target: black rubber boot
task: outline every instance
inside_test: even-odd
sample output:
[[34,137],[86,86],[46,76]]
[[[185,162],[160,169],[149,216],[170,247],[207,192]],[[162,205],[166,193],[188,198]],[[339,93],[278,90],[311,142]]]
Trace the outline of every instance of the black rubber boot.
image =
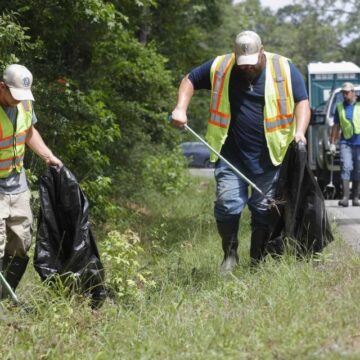
[[223,222],[217,221],[217,228],[222,240],[222,246],[224,253],[224,258],[220,269],[223,273],[232,271],[239,261],[239,258],[237,253],[238,245],[238,239],[237,235],[238,233],[240,217],[231,221],[227,222]]
[[[15,291],[20,281],[26,270],[29,259],[27,256],[23,258],[16,256],[10,256],[5,254],[3,261],[4,276],[11,288]],[[7,294],[7,291],[3,291],[3,297],[9,297],[9,294]]]
[[339,206],[348,207],[349,203],[349,197],[350,193],[349,186],[349,180],[342,180],[343,194],[343,198],[338,203]]
[[279,258],[284,252],[284,245],[283,236],[281,235],[277,236],[273,236],[273,233],[266,245],[265,251],[265,255],[269,254],[270,255],[275,258]]
[[353,184],[352,188],[353,196],[352,205],[355,206],[360,206],[359,196],[360,190],[360,181],[354,181]]
[[265,249],[271,234],[269,228],[265,227],[257,227],[259,228],[255,228],[252,230],[251,241],[250,252],[251,264],[253,265],[257,265],[265,256]]

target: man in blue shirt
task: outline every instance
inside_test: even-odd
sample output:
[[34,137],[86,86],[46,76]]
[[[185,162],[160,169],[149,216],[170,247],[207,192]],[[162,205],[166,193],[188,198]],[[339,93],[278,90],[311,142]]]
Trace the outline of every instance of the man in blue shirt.
[[[272,198],[275,194],[281,160],[274,161],[274,153],[279,152],[283,156],[291,139],[306,143],[305,134],[310,118],[310,111],[308,97],[302,76],[293,64],[285,58],[265,52],[258,34],[251,31],[244,31],[236,36],[234,53],[213,59],[192,70],[181,82],[178,95],[178,102],[172,113],[172,124],[182,129],[187,122],[187,108],[196,89],[211,89],[213,105],[226,89],[229,97],[216,102],[223,104],[229,102],[230,115],[211,107],[209,126],[216,124],[213,133],[227,127],[227,132],[220,145],[220,154],[240,170],[268,196]],[[247,183],[241,178],[220,158],[215,165],[216,197],[214,212],[222,242],[224,257],[221,267],[223,272],[232,270],[239,261],[237,256],[239,220],[246,203],[251,211],[251,224],[252,230],[250,254],[252,263],[256,263],[263,258],[267,241],[271,234],[270,211],[266,200],[256,191],[249,196]],[[268,95],[272,88],[276,88],[277,96],[275,100]],[[281,69],[281,74],[272,74],[269,69],[277,67]],[[278,130],[279,144],[273,141],[273,132]],[[277,116],[273,119],[265,115],[277,111]],[[284,67],[275,64],[273,59],[280,59]],[[227,75],[220,74],[223,68],[230,69]],[[224,77],[219,87],[216,83],[221,76]],[[288,108],[288,113],[279,113],[286,111],[274,108]],[[228,67],[222,66],[230,58]],[[209,142],[209,128],[207,138]],[[218,118],[219,122],[213,121]]]
[[352,83],[347,82],[342,85],[342,92],[345,102],[337,104],[331,135],[331,140],[330,151],[334,156],[336,152],[336,146],[335,144],[339,137],[341,129],[340,148],[340,157],[341,175],[343,191],[343,198],[339,201],[338,205],[345,207],[349,206],[349,199],[350,195],[349,184],[352,175],[353,184],[352,188],[353,198],[353,206],[360,206],[359,198],[360,184],[360,103],[358,102],[354,87]]

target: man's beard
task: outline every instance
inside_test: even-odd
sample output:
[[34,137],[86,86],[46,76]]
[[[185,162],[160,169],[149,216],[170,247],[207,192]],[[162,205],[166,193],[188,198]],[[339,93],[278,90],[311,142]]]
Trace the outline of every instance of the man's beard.
[[255,79],[260,75],[261,72],[262,71],[257,69],[257,70],[250,72],[242,72],[242,75],[246,80],[251,81]]
[[244,75],[245,79],[251,81],[258,77],[259,73],[260,72],[254,72],[248,73],[250,72],[245,72]]
[[261,73],[262,72],[262,68],[260,67],[258,67],[252,71],[248,71],[242,70],[238,67],[236,67],[235,70],[239,75],[241,78],[247,81],[252,81],[258,77]]

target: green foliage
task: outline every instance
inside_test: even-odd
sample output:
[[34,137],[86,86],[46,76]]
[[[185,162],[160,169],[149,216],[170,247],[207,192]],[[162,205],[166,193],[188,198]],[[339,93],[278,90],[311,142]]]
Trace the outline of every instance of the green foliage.
[[0,61],[0,71],[2,72],[6,65],[13,63],[17,63],[19,61],[19,57],[24,54],[28,51],[36,49],[36,46],[30,42],[30,37],[25,32],[29,29],[23,27],[17,22],[16,17],[16,13],[8,12],[0,14],[0,52],[1,56]]
[[55,76],[71,75],[78,78],[91,66],[92,54],[99,38],[118,27],[124,19],[121,14],[117,12],[111,2],[106,2],[102,0],[87,0],[73,1],[67,0],[63,1],[53,0],[46,1],[38,0],[27,1],[21,0],[13,0],[10,2],[6,1],[6,9],[19,12],[19,20],[22,26],[28,29],[27,34],[33,39],[40,39],[43,44],[44,53],[40,54],[36,52],[27,55],[35,61],[33,69],[39,69],[43,77],[50,79]]
[[105,172],[111,173],[111,166],[109,156],[112,144],[120,137],[120,129],[115,116],[107,107],[103,99],[103,93],[93,90],[86,94],[66,81],[64,85],[55,83],[46,89],[38,89],[43,100],[36,109],[39,118],[46,119],[47,113],[54,114],[54,118],[48,120],[48,124],[40,121],[38,127],[47,139],[47,143],[62,160],[65,165],[75,174],[90,202],[92,216],[99,221],[106,221],[114,215],[118,207],[111,202],[112,180],[109,176],[104,176]]
[[[269,49],[275,52],[275,50],[292,59],[294,63],[302,72],[305,77],[307,69],[307,64],[311,62],[319,61],[323,62],[338,61],[342,60],[339,31],[328,22],[323,20],[323,14],[319,12],[315,4],[291,5],[283,8],[278,11],[279,19],[275,24],[273,35],[269,40]],[[321,42],[322,46],[318,46]]]
[[115,178],[116,192],[124,197],[128,196],[132,197],[141,190],[145,191],[151,182],[144,176],[139,176],[148,161],[149,155],[158,156],[171,151],[179,140],[179,132],[173,131],[165,119],[169,109],[169,103],[175,96],[175,92],[171,82],[171,73],[165,69],[166,59],[158,54],[154,43],[145,47],[133,40],[128,32],[121,30],[119,34],[110,34],[111,41],[105,41],[99,44],[94,61],[94,72],[93,77],[97,76],[97,68],[104,67],[112,70],[103,73],[98,83],[108,96],[107,105],[116,116],[121,127],[122,136],[116,140],[109,152],[110,162],[115,167],[109,175]]
[[[341,59],[341,47],[339,46],[340,38],[338,31],[329,22],[324,19],[323,14],[317,7],[317,0],[298,3],[280,8],[275,16],[270,9],[261,7],[260,2],[247,0],[236,6],[238,12],[246,16],[248,28],[259,33],[264,44],[265,50],[277,53],[290,58],[299,69],[305,77],[307,69],[307,63],[315,61],[336,61]],[[323,46],[318,46],[320,42]]]
[[179,78],[193,67],[209,58],[213,55],[211,45],[207,36],[208,32],[214,31],[220,25],[219,16],[221,14],[220,7],[220,1],[212,0],[197,0],[193,1],[185,0],[181,0],[174,2],[163,0],[158,0],[158,6],[153,10],[152,27],[152,31],[149,36],[149,40],[154,39],[158,42],[160,46],[159,50],[163,54],[170,60],[169,66]]
[[356,40],[351,41],[346,48],[345,53],[345,57],[348,61],[352,61],[357,64],[359,65],[360,63],[360,39],[356,39]]
[[129,230],[123,234],[115,230],[108,233],[106,238],[101,244],[101,257],[108,274],[106,284],[112,294],[118,298],[128,302],[140,299],[143,295],[144,291],[156,286],[154,282],[151,278],[151,272],[139,264],[144,251],[140,244],[140,237],[134,232]]
[[183,0],[175,1],[157,0],[155,4],[148,4],[139,8],[133,1],[119,1],[119,11],[129,16],[129,30],[136,34],[141,41],[146,44],[150,42],[155,41],[159,49],[159,52],[169,60],[168,66],[175,75],[176,80],[178,80],[195,65],[204,61],[212,56],[212,43],[208,36],[209,32],[216,31],[220,26],[221,8],[223,5],[223,1],[217,0]]
[[186,163],[180,150],[178,149],[161,156],[149,156],[144,159],[142,176],[145,180],[145,186],[150,189],[158,191],[165,195],[176,195],[184,191],[189,184],[189,179],[187,173],[184,171],[186,167]]
[[118,205],[113,201],[111,196],[113,192],[112,187],[113,180],[109,177],[99,175],[95,178],[90,180],[84,180],[81,184],[83,190],[89,200],[91,207],[91,213],[94,218],[99,222],[105,223],[115,218],[119,213],[120,209]]

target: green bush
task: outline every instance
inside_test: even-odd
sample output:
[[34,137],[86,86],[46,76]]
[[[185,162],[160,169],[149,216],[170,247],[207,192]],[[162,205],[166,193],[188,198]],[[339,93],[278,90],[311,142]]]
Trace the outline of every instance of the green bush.
[[181,193],[189,184],[189,176],[186,171],[187,165],[186,161],[181,153],[180,149],[176,149],[164,155],[150,156],[145,159],[143,167],[143,176],[147,188],[152,189],[166,195],[175,195]]
[[100,222],[104,223],[118,216],[120,212],[120,208],[113,200],[110,195],[112,190],[112,178],[103,176],[99,176],[93,180],[86,180],[81,183],[81,186],[88,199],[91,206],[90,207],[91,216],[94,218],[94,222]]
[[22,55],[26,53],[30,50],[38,50],[38,45],[30,42],[30,36],[26,35],[25,31],[29,29],[21,26],[16,20],[17,14],[12,12],[5,13],[3,12],[0,16],[0,40],[1,38],[0,47],[1,58],[0,61],[0,69],[1,73],[8,64],[15,63],[19,62],[19,55]]
[[111,293],[117,298],[126,301],[131,301],[140,299],[145,289],[155,286],[155,282],[151,279],[151,272],[140,265],[140,259],[144,251],[140,244],[140,239],[137,233],[128,230],[124,233],[115,230],[108,233],[105,241],[101,243],[101,257],[105,267],[107,274],[106,284]]

